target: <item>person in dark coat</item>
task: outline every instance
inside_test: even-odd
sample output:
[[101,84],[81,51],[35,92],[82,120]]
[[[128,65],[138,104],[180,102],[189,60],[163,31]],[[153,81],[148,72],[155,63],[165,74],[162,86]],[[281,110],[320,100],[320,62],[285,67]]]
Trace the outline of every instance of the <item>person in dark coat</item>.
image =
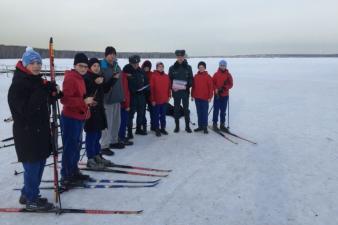
[[13,131],[15,147],[19,163],[22,162],[24,170],[24,184],[19,201],[22,204],[26,204],[26,209],[31,211],[40,210],[49,210],[53,208],[53,204],[48,202],[46,198],[41,198],[39,194],[39,188],[46,160],[50,155],[52,151],[52,143],[50,125],[50,113],[49,109],[50,105],[55,99],[51,94],[58,92],[58,86],[50,82],[43,79],[40,73],[42,61],[40,55],[31,48],[27,48],[26,52],[23,55],[22,60],[17,63],[12,82],[8,92],[8,102],[14,123],[13,124]]
[[177,60],[174,65],[169,68],[169,76],[171,80],[172,84],[172,96],[174,99],[174,110],[175,124],[176,126],[174,131],[175,133],[179,132],[179,127],[180,107],[182,101],[184,111],[185,123],[186,126],[185,129],[190,134],[192,131],[190,127],[190,117],[189,104],[190,88],[192,87],[193,79],[193,74],[192,69],[185,58],[185,50],[176,50],[175,55],[177,56]]
[[140,61],[140,57],[138,55],[134,55],[129,58],[129,63],[123,68],[123,72],[131,75],[128,78],[128,86],[130,93],[130,107],[128,127],[128,137],[129,139],[133,138],[132,131],[133,121],[134,115],[137,111],[136,130],[135,134],[142,135],[147,135],[147,133],[141,128],[144,123],[146,100],[145,92],[149,89],[149,82],[145,73],[139,66]]
[[87,120],[86,120],[84,129],[86,133],[86,152],[88,160],[87,163],[87,167],[94,169],[102,169],[113,164],[111,161],[104,159],[100,153],[101,149],[100,141],[101,135],[103,130],[107,128],[107,122],[104,105],[104,94],[109,92],[110,88],[116,83],[117,79],[113,77],[106,82],[100,70],[100,61],[96,58],[90,58],[88,65],[89,69],[86,75],[84,75],[84,78],[86,86],[86,95],[94,97],[95,104],[90,107],[91,117]]
[[[153,109],[154,108],[151,101],[151,92],[150,88],[145,91],[146,101],[146,111],[148,110],[149,111],[150,123],[150,130],[155,131],[155,126],[154,119],[153,114],[154,116]],[[145,60],[147,61],[144,61],[141,67],[142,69],[145,73],[149,82],[150,83],[153,73],[151,70],[152,68],[152,64],[149,60]],[[145,114],[143,128],[144,131],[147,132],[147,122],[146,113]]]

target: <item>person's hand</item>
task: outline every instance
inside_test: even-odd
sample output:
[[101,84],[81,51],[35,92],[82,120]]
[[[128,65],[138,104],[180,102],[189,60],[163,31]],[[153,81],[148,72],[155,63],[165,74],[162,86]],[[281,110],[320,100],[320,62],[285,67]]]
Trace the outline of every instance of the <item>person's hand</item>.
[[153,101],[152,104],[154,106],[156,106],[156,102]]
[[86,105],[90,105],[94,103],[94,97],[88,97],[84,99],[84,101]]
[[211,98],[209,98],[208,100],[209,104],[211,102]]
[[95,83],[99,85],[103,83],[104,78],[103,77],[99,77],[95,79]]
[[90,105],[90,107],[94,107],[98,104],[97,101],[93,100],[93,101]]
[[126,107],[126,111],[129,112],[130,110],[129,106],[127,109]]

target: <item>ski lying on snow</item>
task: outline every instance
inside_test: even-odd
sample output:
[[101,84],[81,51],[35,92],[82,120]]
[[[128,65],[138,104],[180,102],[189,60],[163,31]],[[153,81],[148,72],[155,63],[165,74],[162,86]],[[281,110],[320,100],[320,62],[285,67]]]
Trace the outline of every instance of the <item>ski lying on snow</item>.
[[225,133],[232,136],[237,138],[248,142],[256,145],[258,143],[256,142],[255,142],[240,136],[236,134],[229,131],[225,132],[223,133]]
[[238,143],[234,141],[228,137],[223,133],[220,131],[216,130],[209,126],[209,129],[213,131],[221,136],[232,143],[237,145]]
[[[113,165],[107,167],[120,168],[129,169],[142,170],[146,171],[161,172],[166,172],[168,173],[173,171],[171,170],[160,169],[150,168],[142,167],[126,165],[117,164],[113,164]],[[79,165],[86,165],[86,163],[84,162],[80,162]]]
[[162,175],[154,174],[142,173],[129,171],[117,170],[107,168],[103,169],[96,170],[88,168],[84,168],[84,167],[82,168],[78,168],[81,170],[97,172],[108,172],[112,173],[127,174],[132,175],[143,176],[160,177],[167,177],[168,175],[169,174]]
[[[118,188],[141,188],[154,187],[159,184],[157,183],[152,183],[154,184],[136,185],[108,185],[100,184],[94,185],[86,184],[75,186],[70,187],[72,188],[66,189],[61,189],[60,191],[62,192],[73,189],[99,189]],[[54,187],[50,186],[51,187],[41,187],[38,189],[43,190],[54,190]],[[18,188],[12,189],[14,190],[19,191],[22,189]]]
[[[102,179],[96,179],[91,178],[85,182],[92,183],[119,183],[142,184],[150,184],[157,183],[162,179],[159,179],[151,181],[146,181],[128,180],[120,180]],[[40,182],[47,183],[52,183],[55,181],[53,180],[43,180]]]
[[55,208],[48,211],[31,211],[27,210],[24,208],[0,208],[0,212],[5,213],[54,213],[59,214],[70,213],[89,214],[94,214],[99,215],[99,214],[103,215],[116,214],[124,214],[128,215],[133,214],[140,214],[144,211],[142,210],[137,211],[121,210],[100,210],[86,209],[66,208],[58,209],[60,208]]

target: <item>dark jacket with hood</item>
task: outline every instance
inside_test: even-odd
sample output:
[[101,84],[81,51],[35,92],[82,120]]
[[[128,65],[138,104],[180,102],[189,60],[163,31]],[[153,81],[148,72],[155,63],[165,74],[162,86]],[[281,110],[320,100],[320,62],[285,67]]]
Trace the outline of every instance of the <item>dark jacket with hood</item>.
[[50,118],[49,105],[50,107],[50,95],[51,91],[45,81],[40,75],[38,76],[33,75],[23,66],[21,61],[19,61],[16,67],[11,85],[8,92],[8,102],[14,123],[13,124],[13,133],[16,152],[18,157],[18,161],[23,162],[35,162],[47,159],[52,151],[51,141]]

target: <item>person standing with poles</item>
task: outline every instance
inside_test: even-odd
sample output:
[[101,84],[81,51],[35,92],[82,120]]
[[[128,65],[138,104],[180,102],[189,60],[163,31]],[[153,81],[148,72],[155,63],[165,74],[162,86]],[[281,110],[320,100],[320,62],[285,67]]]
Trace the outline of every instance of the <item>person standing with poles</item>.
[[13,131],[15,146],[19,162],[22,162],[24,169],[24,184],[19,201],[20,204],[25,204],[28,211],[47,211],[53,209],[54,205],[48,202],[47,198],[42,198],[39,193],[39,188],[46,160],[50,155],[52,151],[52,142],[50,122],[50,105],[59,95],[53,96],[53,93],[59,93],[59,89],[56,84],[42,79],[41,71],[42,61],[41,56],[31,48],[27,48],[21,60],[17,63],[12,82],[8,94],[8,103],[13,119]]
[[174,65],[169,68],[169,75],[172,85],[172,96],[174,99],[174,108],[175,128],[173,132],[178,133],[180,129],[179,127],[180,109],[181,103],[182,101],[185,120],[185,129],[187,133],[192,133],[190,126],[190,117],[189,104],[190,88],[192,87],[193,79],[193,74],[192,69],[185,58],[185,50],[176,50],[175,53],[177,60]]
[[[227,63],[224,59],[219,62],[219,67],[218,71],[214,74],[213,78],[214,94],[215,95],[213,109],[214,107],[213,116],[213,129],[216,130],[220,130],[224,132],[228,132],[228,130],[226,126],[225,127],[226,115],[226,111],[229,98],[229,91],[233,86],[233,80],[232,76],[228,70],[227,67]],[[220,128],[218,128],[218,117],[220,117]]]
[[62,157],[61,180],[61,187],[66,190],[75,185],[81,184],[90,178],[89,176],[81,173],[78,167],[78,163],[80,158],[80,152],[82,140],[82,135],[84,123],[86,119],[90,118],[90,111],[88,107],[96,104],[93,97],[86,97],[86,88],[83,76],[87,73],[88,67],[88,57],[83,53],[77,53],[74,58],[74,69],[65,72],[65,75],[63,85],[63,93],[64,95],[61,100],[63,107],[61,118],[61,124],[63,145],[64,145]]

